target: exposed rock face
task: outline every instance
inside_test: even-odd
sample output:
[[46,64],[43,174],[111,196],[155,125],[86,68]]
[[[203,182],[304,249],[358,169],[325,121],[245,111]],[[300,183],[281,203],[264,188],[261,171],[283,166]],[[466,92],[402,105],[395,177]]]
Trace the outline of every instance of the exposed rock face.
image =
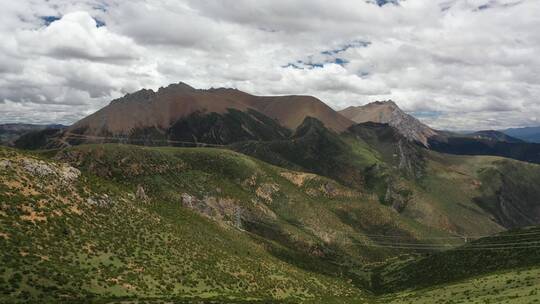
[[[384,151],[386,161],[394,167],[398,169],[408,177],[413,178],[421,178],[425,173],[426,164],[425,151],[418,145],[408,140],[394,127],[384,124],[372,122],[360,123],[349,128],[349,132],[354,135],[359,139],[363,140],[379,149],[379,151]],[[375,172],[382,168],[372,168],[370,174],[378,175],[382,172]]]
[[403,140],[399,139],[398,144],[397,155],[399,160],[398,167],[401,171],[406,173],[407,176],[415,178],[419,178],[423,176],[424,172],[424,162],[423,155],[421,154],[404,139]]
[[433,136],[437,135],[437,132],[421,122],[412,116],[407,114],[400,109],[393,101],[389,100],[390,101],[379,101],[356,107],[352,106],[338,112],[339,113],[357,123],[362,123],[370,121],[380,123],[385,123],[395,128],[404,136],[409,140],[418,142],[427,147],[429,146],[428,139]]
[[194,197],[186,193],[183,193],[181,196],[182,204],[184,207],[189,208],[193,208],[193,203],[195,199]]
[[29,173],[43,177],[46,176],[51,175],[55,173],[55,170],[50,166],[43,161],[39,161],[34,159],[27,158],[29,159],[23,159],[22,161],[22,165],[25,170]]
[[256,195],[260,198],[268,202],[272,202],[273,200],[272,196],[275,192],[279,191],[279,187],[277,184],[271,183],[264,183],[256,189]]
[[7,160],[0,160],[0,170],[5,170],[11,168],[12,164],[12,162],[11,161],[6,159]]
[[136,194],[136,198],[142,201],[147,201],[148,199],[147,195],[146,195],[143,187],[141,186],[143,185],[138,185],[137,187]]
[[[81,173],[79,170],[66,164],[57,165],[48,163],[44,161],[32,158],[24,158],[19,160],[17,166],[21,167],[25,171],[30,174],[34,176],[42,178],[47,177],[56,177],[60,181],[66,183],[71,183],[76,181],[80,177]],[[8,169],[15,166],[13,162],[9,160],[0,160],[0,169]]]
[[107,207],[112,205],[113,203],[112,199],[108,196],[108,195],[104,194],[100,196],[91,197],[87,198],[87,204],[100,207]]
[[297,186],[303,186],[305,182],[310,180],[316,178],[316,175],[314,174],[302,172],[298,172],[290,171],[291,172],[285,171],[287,172],[281,172],[280,175],[288,180],[292,183]]
[[181,202],[183,207],[190,209],[202,215],[222,223],[224,223],[237,228],[241,228],[242,225],[243,211],[238,202],[232,199],[224,198],[219,198],[211,196],[205,196],[204,198],[200,199],[186,193],[181,193]]
[[80,170],[77,169],[73,167],[67,165],[63,165],[65,166],[62,166],[60,173],[63,179],[67,180],[68,181],[74,181],[79,178],[79,177],[81,174]]
[[386,193],[384,199],[386,203],[391,205],[393,209],[400,213],[405,209],[411,200],[411,192],[406,189],[395,189],[393,182],[389,182],[388,184]]

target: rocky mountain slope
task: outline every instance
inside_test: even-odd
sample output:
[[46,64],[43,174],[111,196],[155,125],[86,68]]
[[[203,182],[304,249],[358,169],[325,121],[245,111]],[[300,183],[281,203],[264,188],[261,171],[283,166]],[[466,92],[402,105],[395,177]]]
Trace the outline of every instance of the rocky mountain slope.
[[422,123],[412,116],[405,113],[392,101],[384,101],[380,102],[374,102],[364,106],[354,107],[350,107],[338,112],[342,115],[358,123],[365,122],[370,122],[385,123],[394,127],[404,136],[411,141],[420,143],[425,147],[440,152],[461,155],[488,155],[506,157],[529,162],[540,163],[540,144],[531,143],[509,136],[502,132],[496,131],[481,131],[470,134],[462,134],[451,132],[435,130]]
[[393,101],[389,100],[390,101],[381,101],[373,102],[363,106],[351,106],[338,112],[339,113],[357,123],[372,122],[389,124],[396,129],[409,140],[418,142],[427,147],[429,138],[437,134],[438,133],[412,116],[407,114],[400,109]]
[[337,113],[318,99],[308,96],[289,96],[269,97],[255,96],[233,89],[219,89],[197,90],[181,82],[156,91],[148,90],[141,90],[113,101],[107,106],[95,113],[77,122],[69,128],[60,141],[75,142],[96,142],[111,141],[115,138],[122,139],[126,142],[134,142],[141,141],[145,143],[175,141],[205,142],[221,144],[245,140],[259,140],[278,139],[286,133],[283,128],[294,129],[308,116],[317,118],[329,128],[337,132],[343,131],[353,123]]

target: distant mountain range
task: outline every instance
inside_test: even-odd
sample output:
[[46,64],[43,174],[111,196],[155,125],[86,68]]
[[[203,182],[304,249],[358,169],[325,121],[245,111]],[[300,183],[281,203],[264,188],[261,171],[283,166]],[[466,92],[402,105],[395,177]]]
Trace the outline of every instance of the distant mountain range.
[[467,134],[468,135],[476,139],[487,140],[503,142],[510,143],[524,143],[525,141],[518,138],[513,137],[500,131],[490,130],[485,130],[481,131],[478,131]]
[[540,126],[536,127],[529,127],[517,128],[513,128],[502,130],[500,131],[508,135],[522,140],[527,142],[540,143]]
[[540,164],[540,144],[530,143],[521,139],[519,134],[528,134],[529,138],[534,138],[534,128],[502,131],[489,130],[463,134],[433,129],[403,111],[392,100],[373,102],[363,106],[352,106],[336,112],[320,100],[310,96],[256,96],[234,89],[222,88],[203,90],[194,88],[181,82],[155,91],[144,89],[115,100],[103,108],[68,127],[37,129],[18,138],[12,137],[10,141],[15,146],[28,149],[61,147],[86,143],[98,143],[115,142],[158,146],[163,145],[182,146],[205,145],[226,145],[246,141],[267,141],[288,139],[307,117],[312,117],[319,121],[327,128],[336,133],[349,132],[353,124],[371,122],[389,125],[411,142],[436,151],[453,154],[502,156]]
[[62,129],[66,127],[66,126],[58,124],[50,124],[46,125],[38,124],[13,123],[12,123],[6,124],[0,124],[0,145],[13,145],[18,138],[23,135],[30,132],[40,131],[46,129]]

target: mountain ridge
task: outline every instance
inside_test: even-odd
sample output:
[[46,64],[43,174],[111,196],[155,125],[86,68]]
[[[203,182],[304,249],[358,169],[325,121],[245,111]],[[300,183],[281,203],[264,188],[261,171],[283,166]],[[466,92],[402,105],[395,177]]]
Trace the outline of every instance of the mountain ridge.
[[501,130],[500,131],[508,135],[528,142],[539,143],[540,143],[540,126],[536,127],[528,127],[516,128],[512,128]]
[[427,147],[429,147],[428,139],[433,136],[437,135],[437,131],[424,124],[414,117],[402,111],[393,100],[386,101],[377,101],[361,106],[351,106],[339,111],[340,114],[358,123],[369,122],[386,123],[394,127],[409,140],[418,142]]
[[298,95],[284,96],[256,96],[234,89],[227,89],[223,88],[203,90],[194,88],[184,83],[177,83],[155,91],[144,89],[114,100],[107,106],[73,124],[67,131],[74,133],[92,135],[104,134],[109,135],[121,134],[125,135],[137,129],[153,128],[161,130],[166,130],[178,120],[186,117],[195,112],[224,114],[230,109],[245,112],[249,109],[257,111],[279,122],[283,126],[293,130],[300,125],[305,117],[310,116],[316,117],[328,127],[338,132],[342,131],[354,123],[340,115],[315,97]]
[[475,138],[481,139],[485,139],[489,140],[496,141],[511,143],[524,143],[525,141],[521,139],[511,136],[503,132],[495,130],[482,130],[467,134]]

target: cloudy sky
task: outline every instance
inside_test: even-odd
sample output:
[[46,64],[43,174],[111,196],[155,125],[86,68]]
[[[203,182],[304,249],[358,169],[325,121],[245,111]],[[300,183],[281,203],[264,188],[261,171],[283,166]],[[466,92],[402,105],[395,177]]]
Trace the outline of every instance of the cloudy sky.
[[233,87],[258,95],[307,94],[316,96],[336,109],[377,100],[393,99],[401,107],[434,127],[454,130],[500,128],[540,124],[540,1],[536,0],[195,0],[16,0],[0,0],[0,36],[0,122],[71,123],[105,105],[112,99],[142,88],[156,88],[181,81],[198,88]]

